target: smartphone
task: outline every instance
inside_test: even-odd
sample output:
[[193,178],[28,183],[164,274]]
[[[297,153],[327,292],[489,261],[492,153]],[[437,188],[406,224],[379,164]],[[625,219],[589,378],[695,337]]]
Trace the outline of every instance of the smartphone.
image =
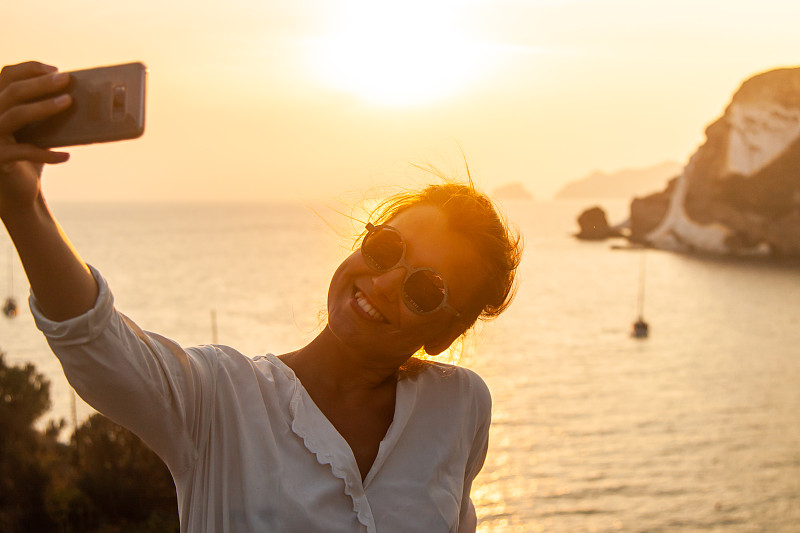
[[63,112],[43,120],[29,124],[14,133],[17,142],[30,143],[45,148],[92,144],[138,138],[143,134],[145,121],[145,100],[147,67],[139,62],[123,64],[69,72],[70,80],[66,92],[72,96],[72,105]]

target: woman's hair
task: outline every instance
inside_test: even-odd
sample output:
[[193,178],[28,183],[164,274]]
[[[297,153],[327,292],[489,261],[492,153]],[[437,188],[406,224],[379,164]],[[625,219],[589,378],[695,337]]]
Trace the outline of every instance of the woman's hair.
[[516,292],[515,274],[522,256],[522,239],[518,232],[513,231],[492,201],[484,194],[476,190],[471,180],[466,183],[447,181],[438,171],[433,171],[444,183],[429,185],[421,190],[402,192],[383,201],[371,213],[370,218],[375,224],[385,223],[409,208],[417,206],[435,206],[445,214],[450,229],[465,237],[474,247],[484,266],[485,278],[468,309],[463,311],[469,328],[478,319],[489,320],[497,317],[509,306]]

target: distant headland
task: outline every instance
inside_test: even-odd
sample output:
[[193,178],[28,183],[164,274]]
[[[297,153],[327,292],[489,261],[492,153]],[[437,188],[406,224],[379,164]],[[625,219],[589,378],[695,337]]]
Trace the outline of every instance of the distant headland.
[[656,165],[644,168],[631,168],[608,173],[596,171],[583,178],[568,183],[555,194],[555,199],[580,198],[630,198],[651,193],[660,189],[667,180],[679,175],[683,166],[677,162],[667,161]]

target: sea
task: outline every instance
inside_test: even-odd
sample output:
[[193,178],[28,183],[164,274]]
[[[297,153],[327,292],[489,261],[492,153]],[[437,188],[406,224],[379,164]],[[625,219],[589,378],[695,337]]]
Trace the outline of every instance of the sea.
[[[464,341],[458,362],[482,374],[493,395],[493,415],[488,456],[472,492],[481,532],[800,532],[800,269],[798,265],[755,259],[734,261],[653,250],[626,249],[621,241],[583,242],[574,239],[579,212],[599,202],[614,223],[626,218],[627,201],[537,201],[507,200],[502,209],[524,236],[526,246],[515,303],[498,320],[482,324]],[[83,259],[99,268],[113,289],[118,307],[145,329],[157,331],[185,345],[219,342],[251,355],[292,351],[312,339],[321,326],[328,281],[337,264],[350,252],[358,226],[340,206],[289,204],[57,204],[52,207]],[[41,420],[65,419],[69,425],[90,415],[91,409],[73,396],[58,364],[32,322],[27,306],[28,283],[5,233],[0,239],[0,297],[15,296],[21,309],[16,319],[0,318],[0,347],[11,364],[31,362],[52,382],[52,410]],[[632,338],[631,326],[641,312],[651,328],[648,338]]]

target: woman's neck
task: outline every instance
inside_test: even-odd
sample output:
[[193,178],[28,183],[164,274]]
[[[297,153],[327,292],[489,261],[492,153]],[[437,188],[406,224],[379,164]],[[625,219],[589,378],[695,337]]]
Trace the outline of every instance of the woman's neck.
[[363,391],[385,387],[389,384],[393,387],[396,380],[398,369],[406,360],[391,360],[375,357],[371,354],[357,352],[342,344],[327,326],[319,335],[306,346],[295,351],[278,356],[282,361],[290,367],[306,388],[310,387],[322,387],[330,392],[346,393],[359,390]]

